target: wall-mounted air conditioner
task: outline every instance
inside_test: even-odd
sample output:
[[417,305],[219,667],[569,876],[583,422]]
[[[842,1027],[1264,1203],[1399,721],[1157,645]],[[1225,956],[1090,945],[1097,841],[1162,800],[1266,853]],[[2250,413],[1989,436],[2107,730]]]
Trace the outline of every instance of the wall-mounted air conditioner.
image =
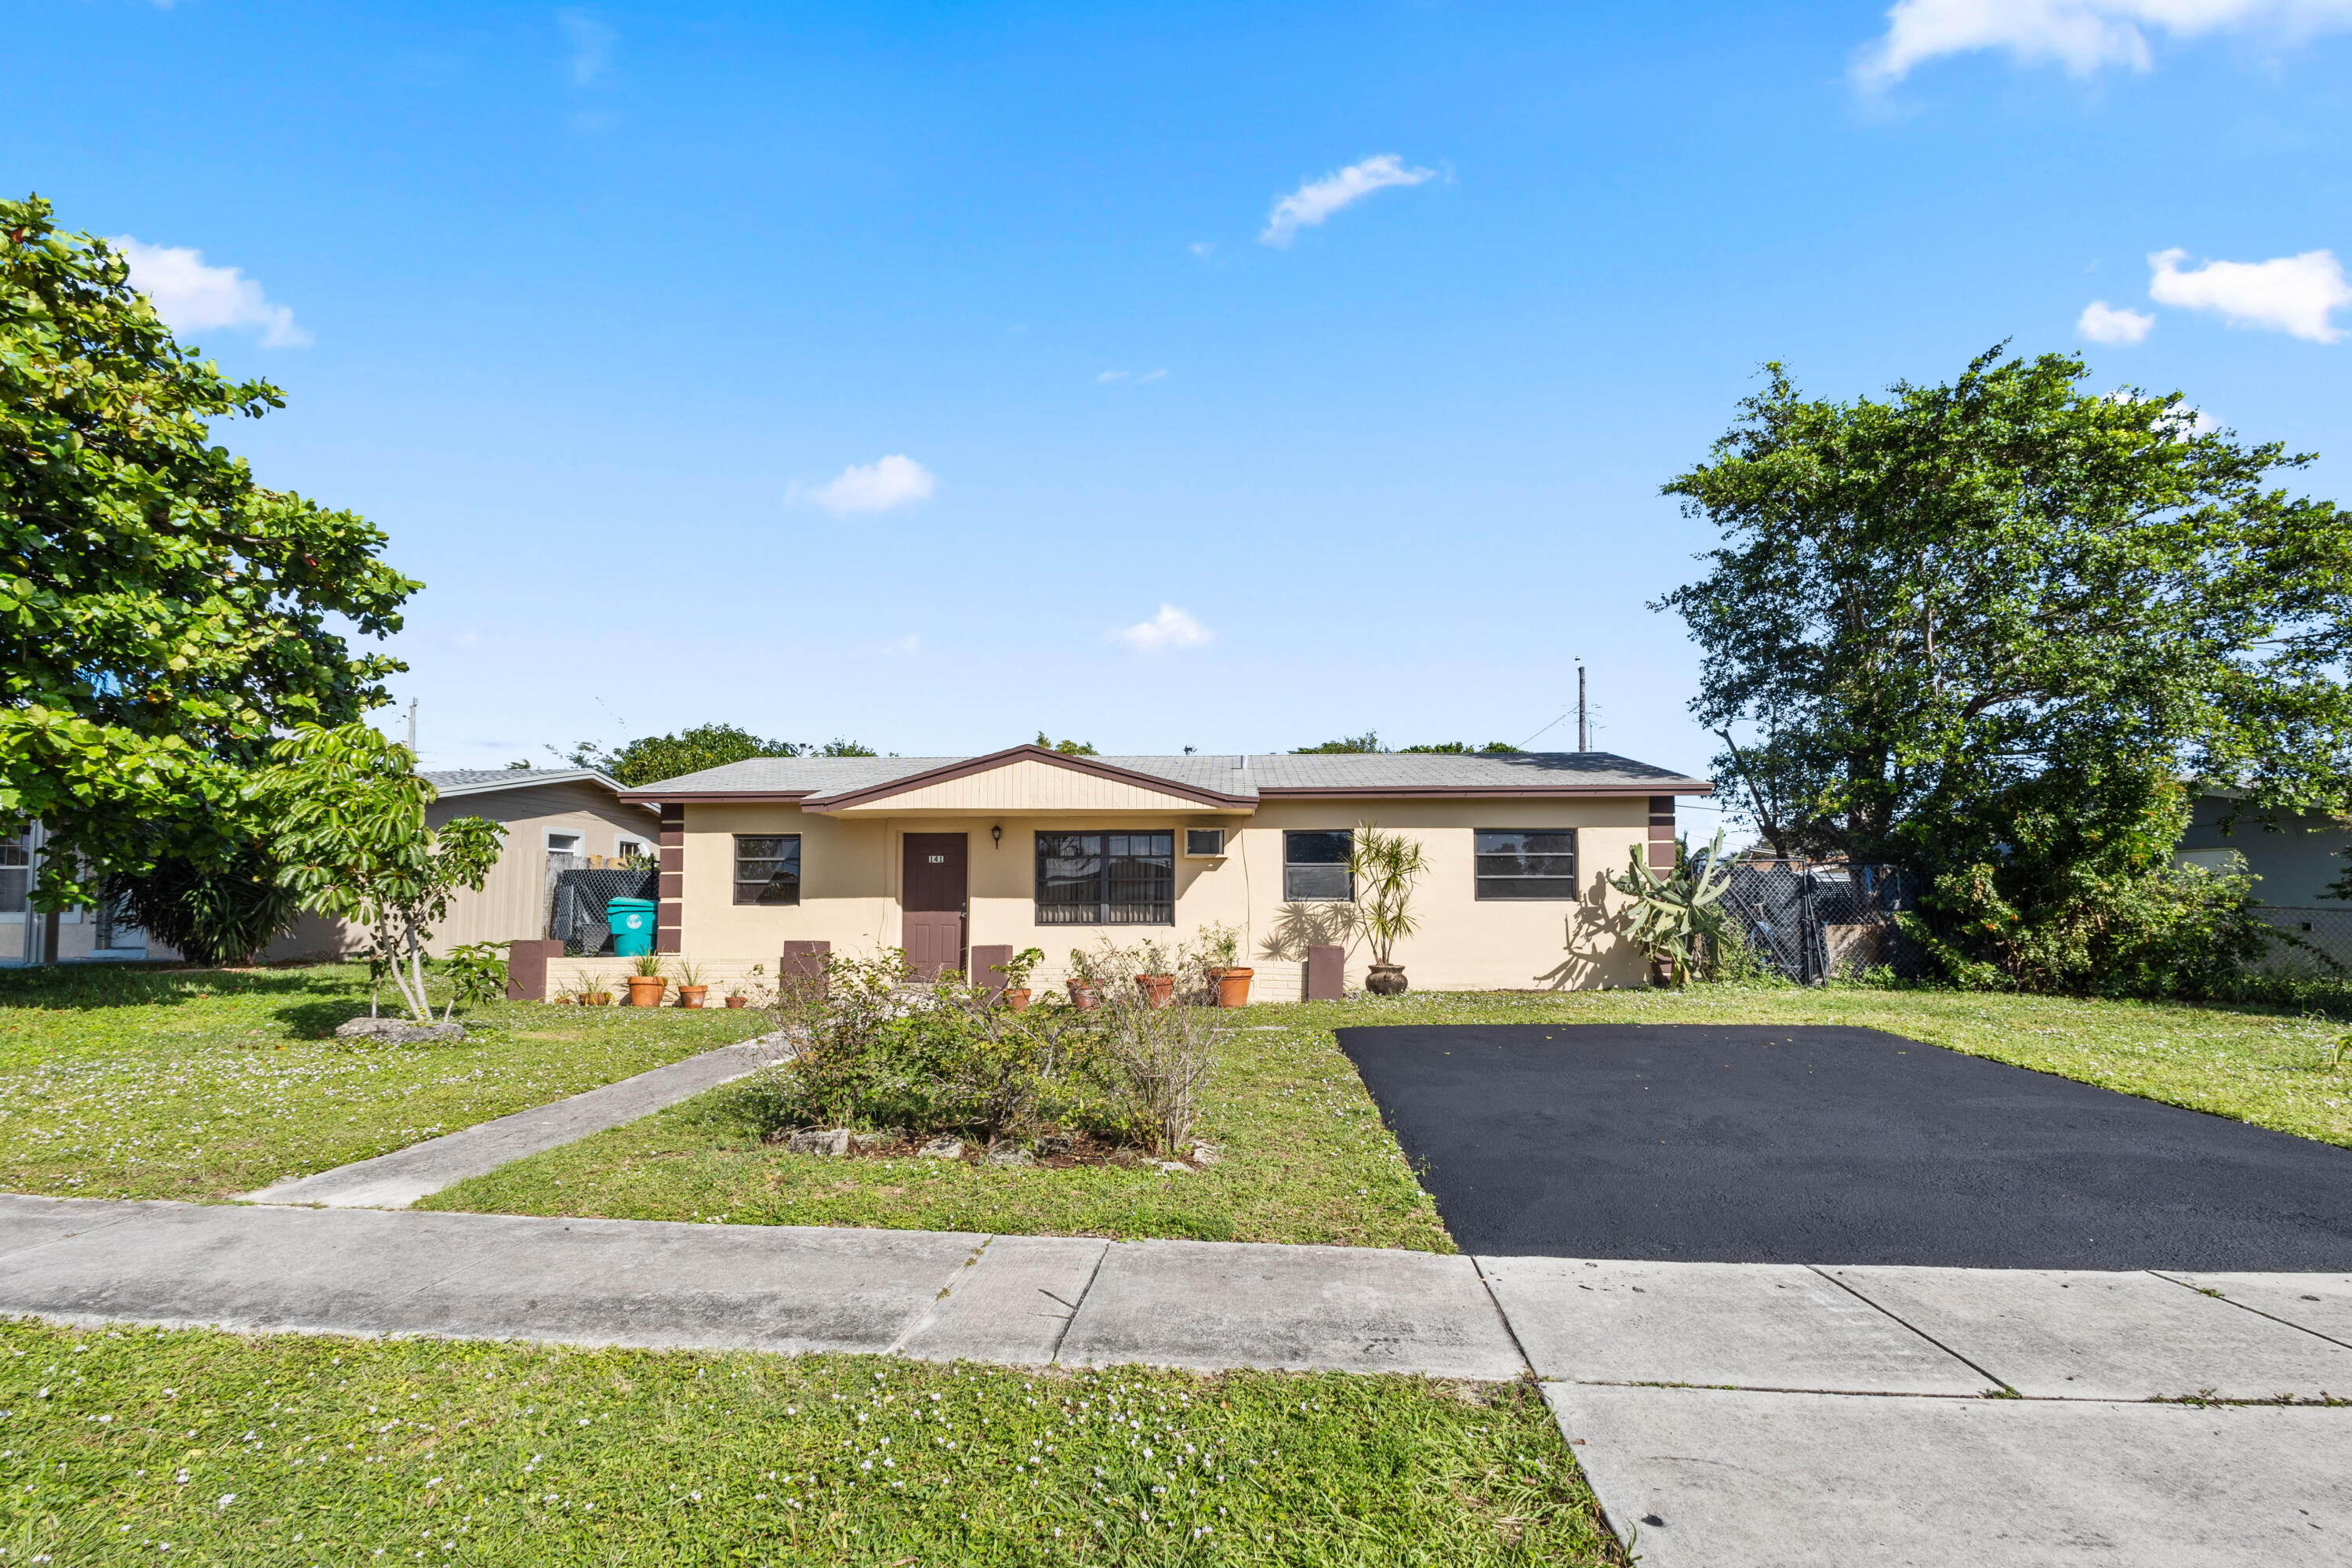
[[1186,828],[1184,854],[1187,858],[1221,858],[1226,856],[1225,830],[1222,828]]

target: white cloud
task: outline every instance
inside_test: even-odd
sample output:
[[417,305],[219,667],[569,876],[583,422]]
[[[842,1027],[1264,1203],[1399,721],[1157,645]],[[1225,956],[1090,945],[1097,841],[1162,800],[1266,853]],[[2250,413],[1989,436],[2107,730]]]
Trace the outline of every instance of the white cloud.
[[1302,184],[1296,192],[1276,201],[1259,242],[1276,247],[1286,247],[1301,227],[1319,226],[1339,211],[1385,187],[1416,185],[1437,177],[1434,170],[1404,166],[1398,155],[1382,153]]
[[567,64],[570,78],[576,86],[590,87],[601,84],[610,73],[614,45],[619,37],[616,30],[590,13],[579,10],[562,10],[555,15],[571,47]]
[[2176,248],[2151,255],[2150,298],[2161,305],[2218,310],[2230,324],[2282,331],[2310,341],[2331,343],[2343,335],[2329,319],[2334,310],[2352,303],[2352,289],[2333,252],[2323,249],[2258,262],[2214,261],[2190,272],[2179,268],[2188,252]]
[[1097,379],[1098,384],[1108,384],[1124,381],[1129,378],[1132,373],[1123,370],[1108,370],[1098,374]]
[[1191,243],[1188,247],[1189,252],[1197,258],[1206,258],[1213,255],[1216,247],[1214,242],[1202,241]]
[[1167,369],[1161,368],[1139,374],[1127,370],[1114,370],[1098,373],[1097,379],[1099,384],[1129,383],[1138,385],[1150,384],[1166,377],[1169,373]]
[[918,462],[903,455],[890,455],[869,465],[851,465],[826,485],[804,493],[794,485],[787,500],[803,499],[837,515],[881,512],[929,499],[937,489],[936,477]]
[[2129,310],[2112,307],[2103,300],[2095,300],[2084,308],[2078,319],[2077,329],[2081,335],[2095,342],[2113,344],[2137,343],[2144,340],[2156,321],[2152,315]]
[[109,242],[127,258],[131,284],[149,296],[159,316],[176,331],[188,332],[222,329],[259,331],[263,347],[301,347],[314,342],[310,334],[295,324],[289,307],[269,303],[259,282],[242,277],[239,268],[205,266],[197,248],[149,246],[126,236]]
[[883,645],[882,652],[886,655],[911,657],[919,653],[923,646],[922,640],[918,634],[909,634]]
[[1884,86],[1901,79],[1916,66],[1946,55],[2002,49],[2022,64],[2057,63],[2076,77],[2113,65],[2145,71],[2153,64],[2149,29],[2180,40],[2222,32],[2266,32],[2291,39],[2352,25],[2352,0],[1899,0],[1887,11],[1887,32],[1857,57],[1853,74],[1866,86]]
[[1108,638],[1138,653],[1158,653],[1168,648],[1198,646],[1211,641],[1213,635],[1187,612],[1164,602],[1155,618],[1111,632]]

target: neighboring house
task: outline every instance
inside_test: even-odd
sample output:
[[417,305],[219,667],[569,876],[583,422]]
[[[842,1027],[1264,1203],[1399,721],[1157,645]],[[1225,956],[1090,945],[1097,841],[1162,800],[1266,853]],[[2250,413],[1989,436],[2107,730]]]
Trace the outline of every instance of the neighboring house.
[[[485,817],[506,826],[499,858],[479,890],[459,892],[426,949],[435,957],[465,943],[543,937],[547,930],[549,870],[576,868],[632,856],[651,858],[658,833],[658,814],[646,806],[625,803],[620,784],[598,771],[499,769],[424,772],[439,796],[426,812],[433,827],[464,815]],[[296,931],[271,946],[266,956],[271,960],[354,955],[365,950],[365,933],[307,914]]]
[[786,942],[824,942],[844,955],[902,947],[920,968],[957,967],[975,944],[1045,951],[1034,984],[1057,984],[1072,948],[1189,940],[1212,922],[1239,929],[1263,999],[1297,996],[1307,946],[1331,941],[1349,948],[1348,984],[1360,984],[1368,954],[1347,932],[1354,907],[1346,863],[1353,826],[1366,820],[1417,837],[1432,862],[1412,900],[1422,929],[1395,952],[1415,988],[1553,988],[1641,984],[1643,965],[1619,916],[1625,900],[1604,884],[1638,847],[1651,865],[1671,866],[1675,796],[1708,793],[1709,783],[1605,753],[1071,756],[1025,745],[977,758],[758,758],[624,792],[621,798],[661,810],[659,946],[730,980],[777,962]]
[[2352,844],[2352,826],[2326,814],[2304,813],[2268,827],[2248,814],[2223,826],[2242,798],[2237,792],[2216,790],[2200,795],[2175,853],[2178,859],[2218,870],[2240,868],[2258,878],[2252,889],[2266,919],[2343,963],[2352,965],[2352,903],[2326,898],[2326,889],[2348,867],[2342,852]]
[[[459,892],[428,949],[436,956],[463,942],[541,937],[546,931],[549,867],[582,866],[631,855],[650,857],[658,833],[657,812],[622,801],[619,783],[594,770],[499,770],[424,772],[439,795],[426,814],[434,826],[459,816],[483,816],[506,826],[500,858],[480,890]],[[178,952],[95,910],[69,910],[52,915],[30,910],[27,893],[41,859],[42,837],[37,825],[12,839],[0,839],[0,967],[27,963],[177,959]],[[263,956],[268,961],[351,956],[364,949],[365,937],[339,922],[306,913],[295,931],[272,944]]]

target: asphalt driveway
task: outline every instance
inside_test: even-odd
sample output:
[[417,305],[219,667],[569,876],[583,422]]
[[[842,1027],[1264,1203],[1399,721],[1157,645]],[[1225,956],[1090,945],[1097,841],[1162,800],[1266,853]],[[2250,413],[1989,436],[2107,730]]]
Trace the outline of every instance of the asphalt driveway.
[[1454,1026],[1342,1028],[1337,1036],[1465,1252],[1601,1258],[2096,1269],[2338,1270],[2352,1268],[2352,1152],[1861,1028],[1829,1026]]

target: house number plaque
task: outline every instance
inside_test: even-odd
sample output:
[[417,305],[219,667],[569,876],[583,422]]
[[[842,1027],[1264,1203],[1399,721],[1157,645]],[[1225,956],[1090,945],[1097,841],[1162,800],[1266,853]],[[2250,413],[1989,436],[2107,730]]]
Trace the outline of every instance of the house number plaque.
[[942,855],[934,854],[928,856],[928,862],[931,864],[943,864],[946,858]]

